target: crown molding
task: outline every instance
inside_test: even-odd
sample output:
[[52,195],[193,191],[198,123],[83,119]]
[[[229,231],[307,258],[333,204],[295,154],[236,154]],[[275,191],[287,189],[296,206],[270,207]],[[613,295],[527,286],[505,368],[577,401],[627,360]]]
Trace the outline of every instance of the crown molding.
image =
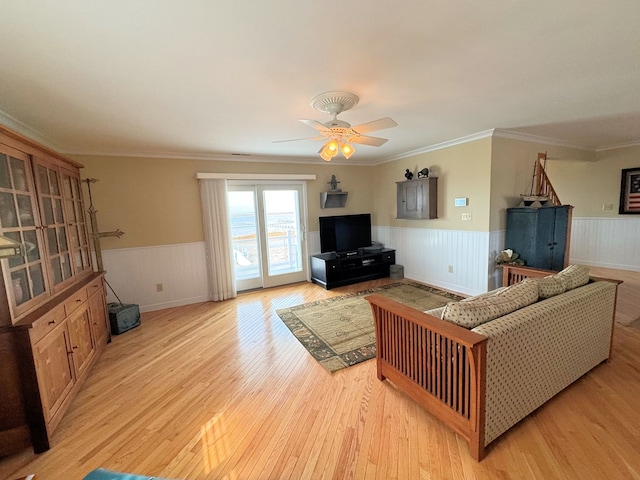
[[51,149],[60,152],[63,150],[57,144],[40,132],[28,126],[0,109],[0,124],[26,137]]
[[491,129],[451,140],[435,144],[429,146],[414,150],[390,157],[375,164],[381,164],[407,158],[426,153],[474,141],[490,137],[493,135],[494,129]]
[[352,160],[354,159],[347,160],[327,162],[321,160],[319,156],[307,157],[292,157],[261,155],[247,154],[204,154],[190,153],[168,152],[148,152],[144,153],[136,152],[95,152],[65,151],[64,155],[87,157],[95,156],[104,157],[133,158],[148,158],[161,159],[215,161],[263,163],[312,164],[326,166],[337,165],[360,166],[369,166],[373,164],[364,160],[359,163]]
[[451,140],[447,140],[446,142],[435,143],[432,145],[407,152],[387,158],[380,162],[376,163],[376,165],[380,165],[384,163],[393,162],[418,155],[425,153],[431,152],[445,148],[453,147],[457,145],[462,145],[463,143],[474,142],[481,139],[491,137],[495,129],[491,129],[469,135]]
[[535,143],[541,143],[554,146],[570,148],[594,152],[596,151],[594,147],[590,147],[585,145],[575,144],[557,139],[518,132],[506,129],[494,129],[494,136],[497,137],[510,139]]
[[598,152],[602,152],[619,149],[640,146],[640,140],[636,141],[622,144],[615,144],[599,147],[594,151]]

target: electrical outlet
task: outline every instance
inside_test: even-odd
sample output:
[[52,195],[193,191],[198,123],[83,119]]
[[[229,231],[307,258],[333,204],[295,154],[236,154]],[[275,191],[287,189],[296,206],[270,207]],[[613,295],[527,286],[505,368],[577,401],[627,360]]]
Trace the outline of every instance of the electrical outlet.
[[613,204],[602,204],[602,210],[605,211],[609,211],[613,210]]
[[163,285],[162,283],[158,283],[157,285],[156,283],[156,291],[159,292],[163,292]]
[[452,265],[448,265],[448,273],[453,273],[453,267]]
[[472,219],[472,214],[470,213],[462,213],[462,215],[461,217],[463,221],[468,221]]

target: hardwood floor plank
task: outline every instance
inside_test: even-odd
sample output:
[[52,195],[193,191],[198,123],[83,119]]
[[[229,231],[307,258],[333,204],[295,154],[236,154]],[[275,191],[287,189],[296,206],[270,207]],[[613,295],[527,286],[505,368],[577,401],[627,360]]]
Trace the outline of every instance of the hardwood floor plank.
[[[615,478],[640,478],[640,457],[637,452],[640,435],[640,413],[637,408],[640,395],[640,329],[617,325],[613,345],[613,356],[517,425],[490,446],[486,459],[479,463],[472,460],[466,443],[387,382],[377,381],[374,360],[329,375],[306,351],[276,315],[277,309],[390,283],[389,278],[328,291],[307,283],[242,294],[237,299],[218,303],[208,302],[143,314],[142,326],[112,339],[53,436],[53,449],[37,456],[28,450],[0,460],[0,478],[18,478],[36,472],[38,480],[80,479],[91,470],[98,467],[180,479],[407,479]],[[623,321],[639,316],[640,292],[634,286],[634,274],[622,273],[631,288],[619,290],[619,318]]]

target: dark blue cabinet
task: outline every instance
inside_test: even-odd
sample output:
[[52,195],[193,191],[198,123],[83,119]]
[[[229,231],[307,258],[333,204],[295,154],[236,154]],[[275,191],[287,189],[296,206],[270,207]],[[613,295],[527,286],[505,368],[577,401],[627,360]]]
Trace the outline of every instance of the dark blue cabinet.
[[572,206],[568,205],[536,208],[525,207],[511,208],[507,209],[505,248],[511,249],[520,255],[527,266],[558,271],[568,265]]

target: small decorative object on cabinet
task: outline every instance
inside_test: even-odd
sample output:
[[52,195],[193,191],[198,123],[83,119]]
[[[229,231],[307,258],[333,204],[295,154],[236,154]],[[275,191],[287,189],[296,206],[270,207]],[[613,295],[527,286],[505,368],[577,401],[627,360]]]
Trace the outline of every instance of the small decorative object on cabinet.
[[425,177],[409,181],[397,182],[397,219],[433,219],[437,218],[437,177]]
[[80,165],[4,127],[0,127],[0,234],[21,245],[20,254],[1,259],[0,294],[0,449],[0,457],[17,452],[32,445],[36,454],[47,450],[51,436],[103,348],[110,338],[107,320],[103,273],[93,271],[79,172]]
[[505,247],[519,253],[520,259],[524,261],[527,266],[543,269],[559,271],[568,265],[572,211],[573,207],[568,205],[560,206],[544,206],[539,208],[521,207],[507,209],[507,217],[505,241]]
[[414,175],[413,174],[409,169],[406,169],[404,175],[407,180],[412,180]]
[[418,178],[427,178],[429,175],[429,170],[428,168],[424,168],[418,172]]

